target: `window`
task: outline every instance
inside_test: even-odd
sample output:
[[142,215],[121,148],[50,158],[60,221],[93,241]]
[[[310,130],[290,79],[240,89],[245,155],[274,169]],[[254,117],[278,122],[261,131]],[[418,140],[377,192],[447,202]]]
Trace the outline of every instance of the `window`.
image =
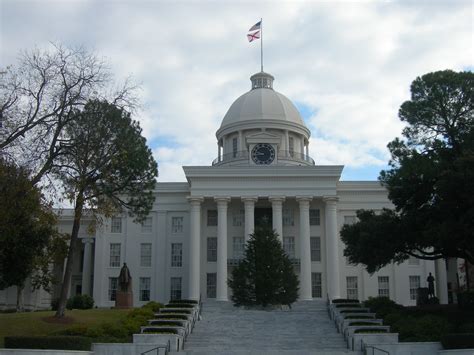
[[150,299],[150,282],[151,282],[149,277],[140,277],[139,282],[139,300],[142,301],[149,301]]
[[172,232],[173,234],[182,233],[183,231],[183,217],[172,217]]
[[233,258],[236,259],[242,259],[244,256],[244,252],[245,244],[244,237],[233,237]]
[[416,258],[417,257],[410,256],[408,260],[408,264],[411,265],[420,265],[420,259]]
[[217,260],[217,238],[215,237],[208,237],[207,240],[207,261],[210,262],[216,262]]
[[152,218],[150,217],[148,217],[142,222],[141,227],[141,233],[152,233]]
[[232,146],[233,158],[236,158],[237,156],[238,142],[238,138],[233,138],[232,142]]
[[321,261],[321,254],[320,237],[311,237],[310,239],[311,257],[311,261]]
[[351,276],[347,277],[346,276],[347,290],[347,298],[350,299],[358,299],[358,282],[357,277]]
[[171,266],[174,267],[181,267],[182,265],[182,243],[172,243],[171,246]]
[[108,296],[109,301],[115,301],[116,299],[116,293],[118,286],[118,278],[116,277],[109,277],[109,281]]
[[311,275],[312,289],[312,297],[315,298],[321,298],[322,296],[322,288],[321,273],[314,273],[314,271]]
[[289,137],[289,155],[292,157],[294,157],[294,139],[293,137]]
[[151,267],[152,244],[150,243],[143,243],[139,246],[141,246],[140,251],[140,266],[143,267]]
[[207,226],[217,226],[218,217],[217,216],[217,210],[207,210]]
[[120,217],[112,217],[111,222],[111,233],[122,233],[122,218]]
[[409,276],[410,297],[411,300],[416,300],[417,298],[417,291],[420,286],[420,276]]
[[110,257],[109,266],[112,267],[120,267],[121,249],[121,244],[119,243],[111,243],[110,246]]
[[233,226],[236,227],[243,226],[245,222],[245,211],[243,210],[239,210],[239,211],[234,213],[233,216]]
[[320,210],[318,209],[310,209],[309,211],[310,225],[320,225]]
[[389,277],[387,276],[379,276],[378,279],[378,296],[385,297],[390,297],[389,286]]
[[283,248],[285,252],[288,256],[290,258],[295,258],[295,238],[293,237],[283,237]]
[[344,224],[345,224],[351,225],[357,222],[357,217],[355,216],[344,216]]
[[283,209],[283,226],[294,226],[294,213],[293,209]]
[[207,298],[216,298],[216,286],[217,274],[215,273],[207,273]]
[[170,287],[170,299],[173,300],[177,300],[181,299],[181,277],[173,277],[171,278]]

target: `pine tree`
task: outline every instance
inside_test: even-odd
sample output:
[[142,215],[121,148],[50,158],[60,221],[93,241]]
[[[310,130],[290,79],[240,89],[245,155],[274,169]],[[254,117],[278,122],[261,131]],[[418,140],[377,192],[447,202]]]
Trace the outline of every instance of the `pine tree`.
[[296,301],[298,294],[298,280],[295,274],[290,260],[284,251],[275,231],[268,228],[257,228],[246,245],[244,258],[232,272],[232,279],[229,280],[229,285],[233,292],[232,300],[236,306],[251,306],[260,305],[264,307],[271,305],[279,305],[283,304],[289,306]]

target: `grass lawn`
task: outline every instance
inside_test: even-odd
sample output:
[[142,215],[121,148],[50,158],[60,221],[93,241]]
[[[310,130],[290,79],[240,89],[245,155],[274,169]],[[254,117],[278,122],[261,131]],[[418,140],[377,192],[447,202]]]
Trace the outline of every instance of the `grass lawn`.
[[66,319],[61,322],[57,322],[52,318],[54,311],[29,312],[19,313],[0,313],[0,348],[4,348],[4,336],[34,336],[49,335],[54,332],[68,328],[77,325],[97,325],[103,323],[113,323],[118,321],[127,314],[130,310],[106,309],[92,309],[88,310],[76,310],[66,311]]

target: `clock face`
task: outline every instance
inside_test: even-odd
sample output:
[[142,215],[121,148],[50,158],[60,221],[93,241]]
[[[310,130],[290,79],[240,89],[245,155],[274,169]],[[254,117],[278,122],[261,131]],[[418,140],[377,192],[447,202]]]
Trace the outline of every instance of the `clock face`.
[[265,143],[262,143],[255,145],[256,146],[252,149],[251,156],[255,164],[262,165],[267,165],[272,163],[275,157],[275,151],[273,147],[269,144]]

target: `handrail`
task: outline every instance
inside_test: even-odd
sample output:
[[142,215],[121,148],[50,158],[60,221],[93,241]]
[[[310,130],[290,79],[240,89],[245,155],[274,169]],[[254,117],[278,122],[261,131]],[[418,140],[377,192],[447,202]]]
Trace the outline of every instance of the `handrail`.
[[390,352],[387,351],[376,347],[372,345],[368,345],[364,343],[366,342],[362,342],[363,346],[363,350],[365,355],[368,355],[367,350],[368,349],[372,349],[372,355],[375,355],[375,350],[382,352],[384,354],[390,355]]
[[166,355],[170,352],[171,348],[170,341],[169,339],[166,346],[161,345],[141,353],[140,354],[140,355],[144,355],[151,352],[156,350],[157,355],[159,355],[159,350],[161,349],[165,349],[165,355]]

